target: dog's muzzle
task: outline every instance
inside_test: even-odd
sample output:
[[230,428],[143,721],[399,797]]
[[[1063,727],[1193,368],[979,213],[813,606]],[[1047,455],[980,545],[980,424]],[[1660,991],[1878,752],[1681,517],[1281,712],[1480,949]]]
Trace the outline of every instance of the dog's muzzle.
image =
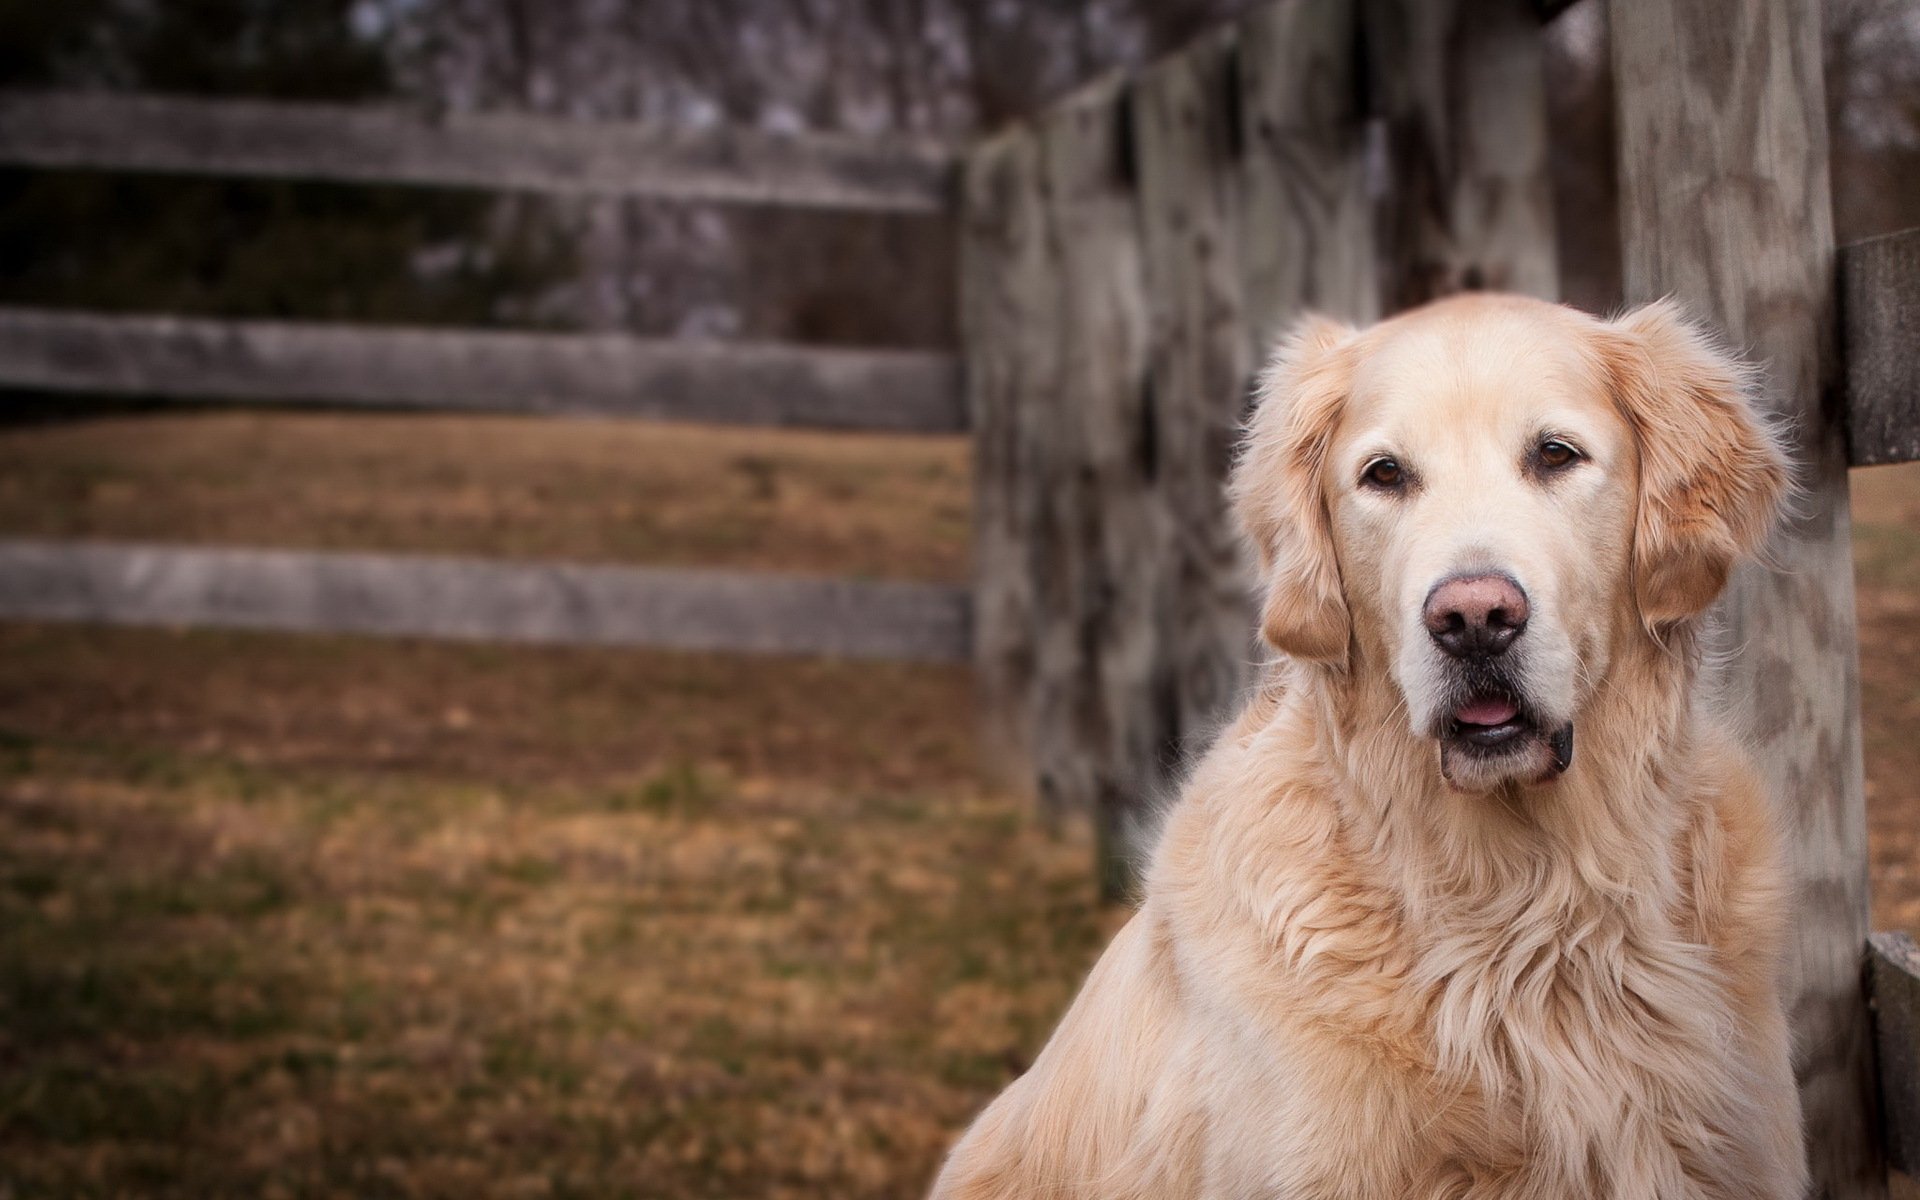
[[1548,723],[1527,704],[1512,649],[1521,642],[1531,611],[1525,591],[1513,577],[1499,571],[1454,575],[1433,586],[1423,607],[1423,623],[1436,648],[1448,658],[1451,699],[1433,733],[1441,742],[1443,775],[1458,786],[1473,787],[1511,778],[1543,783],[1567,771],[1573,760],[1574,737],[1572,723]]

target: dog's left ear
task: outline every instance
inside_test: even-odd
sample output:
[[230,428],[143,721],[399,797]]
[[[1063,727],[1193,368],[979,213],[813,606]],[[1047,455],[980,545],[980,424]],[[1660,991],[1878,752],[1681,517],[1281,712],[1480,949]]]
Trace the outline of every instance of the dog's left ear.
[[1610,326],[1618,338],[1606,352],[1616,401],[1634,430],[1640,451],[1640,486],[1633,555],[1636,598],[1644,624],[1653,629],[1697,616],[1718,597],[1735,563],[1759,550],[1773,527],[1790,477],[1787,459],[1771,430],[1748,401],[1748,368],[1719,349],[1670,301],[1660,301],[1630,312]]

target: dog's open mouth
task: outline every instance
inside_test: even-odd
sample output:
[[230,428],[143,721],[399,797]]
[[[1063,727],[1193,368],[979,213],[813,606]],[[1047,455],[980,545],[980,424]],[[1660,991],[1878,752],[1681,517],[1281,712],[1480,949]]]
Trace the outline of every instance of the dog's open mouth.
[[1536,783],[1556,778],[1570,767],[1573,757],[1573,726],[1569,723],[1549,730],[1510,695],[1492,691],[1472,696],[1452,709],[1440,732],[1443,774],[1453,783],[1469,786],[1490,781],[1495,777],[1527,778]]
[[1448,736],[1480,750],[1496,750],[1527,734],[1534,724],[1522,715],[1517,704],[1504,696],[1490,695],[1471,700],[1459,706],[1452,714]]

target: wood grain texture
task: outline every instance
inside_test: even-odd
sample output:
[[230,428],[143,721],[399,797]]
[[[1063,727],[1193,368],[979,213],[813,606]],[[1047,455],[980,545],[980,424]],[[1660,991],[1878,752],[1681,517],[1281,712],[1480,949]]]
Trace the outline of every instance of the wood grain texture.
[[1131,115],[1123,83],[1110,77],[1083,90],[1037,119],[1045,231],[1059,293],[1051,326],[1034,333],[1058,339],[1058,386],[1027,401],[1042,407],[1031,441],[1036,451],[1030,484],[1038,489],[1031,551],[1038,625],[1034,704],[1038,793],[1053,810],[1089,810],[1096,820],[1103,894],[1118,898],[1132,886],[1149,830],[1160,737],[1138,700],[1151,689],[1155,650],[1157,508],[1149,489],[1152,439],[1145,403],[1147,321],[1132,171]]
[[1854,466],[1920,461],[1920,228],[1848,245],[1839,251],[1839,281],[1849,460]]
[[1310,310],[1357,323],[1372,322],[1380,313],[1372,205],[1366,184],[1366,115],[1361,104],[1359,16],[1354,0],[1279,0],[1254,9],[1241,24],[1237,62],[1245,147],[1240,157],[1243,218],[1239,250],[1244,272],[1244,309],[1257,363],[1286,326]]
[[1151,785],[1164,792],[1177,786],[1183,764],[1203,749],[1238,700],[1256,656],[1253,574],[1225,501],[1224,484],[1246,411],[1253,357],[1244,302],[1239,65],[1233,29],[1201,39],[1142,74],[1133,91],[1138,197],[1150,330],[1147,404],[1148,474],[1164,541],[1156,550],[1157,634],[1149,687],[1132,699],[1143,710],[1136,718],[1159,743]]
[[533,643],[654,646],[678,649],[963,662],[968,654],[966,590],[929,584],[816,579],[740,572],[501,562],[457,558],[214,548],[121,543],[0,540],[0,617],[19,619],[280,630]]
[[1870,935],[1869,975],[1874,1013],[1874,1034],[1879,1071],[1882,1131],[1889,1164],[1910,1175],[1920,1175],[1920,948],[1906,933],[1884,932]]
[[125,394],[552,414],[585,414],[710,422],[918,432],[957,432],[967,427],[955,361],[940,353],[652,340],[613,335],[572,335],[105,315],[0,307],[0,383],[17,387]]
[[1029,792],[1035,790],[1032,704],[1037,658],[1036,565],[1058,551],[1033,542],[1050,528],[1040,523],[1043,429],[1058,398],[1060,355],[1053,329],[1060,300],[1042,204],[1041,151],[1037,133],[1019,124],[975,146],[964,162],[959,241],[960,324],[966,393],[973,432],[975,649],[975,691],[980,706],[983,754],[992,776],[1002,785]]
[[1617,92],[1625,290],[1631,303],[1671,294],[1758,359],[1764,373],[1756,395],[1789,435],[1804,491],[1791,523],[1774,541],[1771,564],[1739,570],[1718,610],[1725,625],[1718,684],[1782,806],[1795,883],[1787,983],[1816,1196],[1852,1199],[1886,1194],[1874,1121],[1875,1085],[1861,968],[1867,930],[1867,875],[1845,442],[1834,349],[1834,266],[1818,7],[1791,0],[1611,0],[1610,13]]
[[511,114],[431,114],[382,107],[98,93],[0,92],[0,162],[26,166],[231,175],[530,191],[582,195],[650,196],[680,200],[939,213],[951,209],[952,153],[937,145],[832,134],[785,135],[745,129],[667,131],[643,125]]
[[1390,191],[1384,222],[1382,293],[1389,313],[1463,290],[1513,291],[1556,300],[1558,293],[1539,18],[1531,0],[1363,0],[1370,87],[1386,128]]

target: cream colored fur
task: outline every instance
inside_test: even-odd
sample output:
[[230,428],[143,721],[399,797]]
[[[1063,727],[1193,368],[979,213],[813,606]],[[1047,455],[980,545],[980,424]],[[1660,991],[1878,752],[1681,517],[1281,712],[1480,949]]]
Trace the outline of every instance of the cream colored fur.
[[[992,1103],[957,1145],[933,1190],[936,1197],[1179,1198],[1789,1198],[1804,1190],[1799,1112],[1778,985],[1784,885],[1761,784],[1694,695],[1696,624],[1737,560],[1764,539],[1786,480],[1782,457],[1743,401],[1740,374],[1664,304],[1607,323],[1537,301],[1482,296],[1440,303],[1363,331],[1310,321],[1275,356],[1234,482],[1234,500],[1266,573],[1265,636],[1284,653],[1187,782],[1153,858],[1141,907],[1104,955],[1033,1068]],[[1509,570],[1534,600],[1523,678],[1543,712],[1575,722],[1572,768],[1540,783],[1528,763],[1447,783],[1428,718],[1439,676],[1413,612],[1435,578],[1460,568]],[[1548,483],[1524,466],[1543,433],[1575,440],[1586,458]],[[1396,454],[1420,485],[1389,497],[1358,484],[1370,455]]]

